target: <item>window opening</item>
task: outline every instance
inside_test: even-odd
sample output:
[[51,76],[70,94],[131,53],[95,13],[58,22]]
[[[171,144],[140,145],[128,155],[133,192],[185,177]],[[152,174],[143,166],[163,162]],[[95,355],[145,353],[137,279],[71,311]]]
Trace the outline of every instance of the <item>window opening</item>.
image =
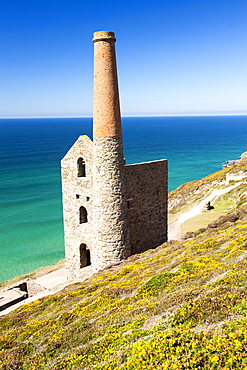
[[83,158],[79,158],[77,162],[78,177],[86,177],[86,167],[85,162]]
[[129,199],[127,201],[127,209],[131,209],[133,206],[133,198]]
[[85,207],[81,206],[79,212],[80,216],[79,214],[80,225],[82,223],[84,223],[88,222],[87,213],[87,211]]
[[80,268],[82,268],[91,265],[91,260],[90,251],[86,244],[82,243],[80,246]]

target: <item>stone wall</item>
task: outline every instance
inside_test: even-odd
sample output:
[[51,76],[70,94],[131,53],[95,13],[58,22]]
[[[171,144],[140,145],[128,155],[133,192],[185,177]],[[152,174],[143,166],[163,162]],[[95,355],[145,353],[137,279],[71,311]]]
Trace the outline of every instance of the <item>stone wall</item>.
[[[65,239],[66,269],[68,278],[81,278],[85,267],[92,261],[92,271],[94,272],[126,259],[129,255],[141,252],[159,246],[167,240],[167,160],[158,161],[124,166],[124,161],[122,155],[121,139],[115,138],[96,138],[94,143],[86,136],[80,136],[62,161],[62,180],[64,225]],[[80,164],[84,165],[80,169]],[[90,253],[90,262],[88,259]]]
[[108,266],[118,263],[127,258],[130,254],[128,227],[128,216],[127,216],[124,175],[124,164],[122,144],[122,138],[114,137],[94,137],[94,144],[93,169],[93,217],[94,221],[93,226],[92,265],[93,272],[100,270]]
[[125,165],[125,178],[127,193],[127,202],[129,225],[129,230],[131,249],[131,254],[138,253],[158,246],[167,241],[167,197],[168,175],[167,160],[162,160],[158,161],[129,165]]
[[[91,250],[92,240],[91,240],[93,224],[92,215],[92,168],[93,142],[86,136],[80,136],[76,142],[68,152],[62,161],[62,181],[63,203],[64,228],[65,240],[66,269],[69,278],[80,278],[83,271],[82,267],[87,266],[89,254]],[[83,159],[84,164],[84,168],[79,168],[78,161],[80,165]]]

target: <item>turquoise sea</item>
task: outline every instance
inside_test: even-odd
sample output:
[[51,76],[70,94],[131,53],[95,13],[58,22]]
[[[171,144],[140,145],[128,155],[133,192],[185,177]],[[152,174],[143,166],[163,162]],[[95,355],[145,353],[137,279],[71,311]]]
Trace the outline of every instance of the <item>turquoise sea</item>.
[[[39,267],[55,263],[64,257],[62,214],[60,170],[60,161],[80,134],[85,134],[92,137],[92,118],[64,118],[44,119],[39,119],[0,119],[0,135],[1,139],[0,152],[1,179],[0,184],[0,207],[1,211],[0,232],[0,281],[28,272]],[[225,161],[238,158],[242,152],[247,151],[247,116],[207,116],[203,117],[133,117],[123,118],[124,151],[127,163],[135,163],[165,158],[169,159],[169,191],[185,182],[200,178],[220,169]]]

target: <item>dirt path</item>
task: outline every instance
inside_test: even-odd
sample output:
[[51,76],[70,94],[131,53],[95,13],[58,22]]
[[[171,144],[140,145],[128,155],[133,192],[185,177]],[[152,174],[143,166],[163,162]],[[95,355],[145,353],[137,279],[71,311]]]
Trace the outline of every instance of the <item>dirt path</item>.
[[176,240],[181,238],[181,228],[182,224],[186,222],[188,220],[202,213],[202,210],[207,202],[210,201],[214,200],[224,194],[229,192],[236,187],[239,186],[240,182],[238,182],[238,183],[223,189],[217,189],[213,191],[210,195],[205,198],[197,205],[191,209],[187,212],[180,215],[176,221],[172,223],[168,226],[168,240]]

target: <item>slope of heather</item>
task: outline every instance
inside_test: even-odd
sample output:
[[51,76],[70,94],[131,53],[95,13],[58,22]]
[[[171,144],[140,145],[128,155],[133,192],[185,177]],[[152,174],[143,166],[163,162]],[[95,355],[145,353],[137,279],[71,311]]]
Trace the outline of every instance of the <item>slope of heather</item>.
[[[56,369],[130,369],[247,369],[247,289],[247,183],[243,179],[230,195],[235,201],[229,203],[229,213],[222,215],[207,227],[187,234],[186,239],[170,241],[155,249],[131,257],[122,264],[103,271],[84,282],[68,286],[59,293],[22,306],[8,315],[1,317],[0,369]],[[197,199],[203,199],[206,187],[224,186],[225,170],[198,181],[186,184],[173,192],[170,196],[170,200],[180,199],[175,206],[188,207]],[[246,171],[243,162],[241,169],[238,164],[226,171]],[[198,185],[203,187],[201,194]]]

